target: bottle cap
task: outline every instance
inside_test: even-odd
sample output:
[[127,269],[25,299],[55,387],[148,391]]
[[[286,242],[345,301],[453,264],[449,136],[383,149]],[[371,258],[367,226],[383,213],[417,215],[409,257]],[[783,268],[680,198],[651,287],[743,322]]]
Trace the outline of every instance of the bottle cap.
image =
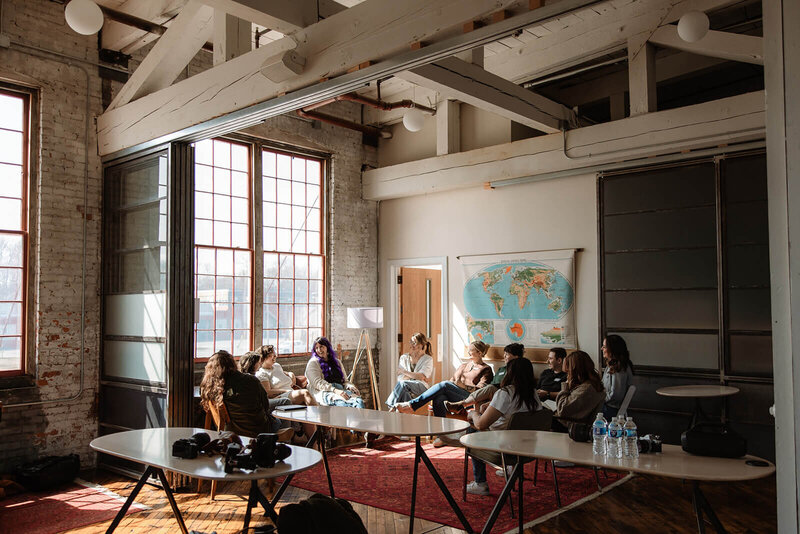
[[629,416],[625,419],[628,421],[632,421],[633,417],[632,419],[632,416]]

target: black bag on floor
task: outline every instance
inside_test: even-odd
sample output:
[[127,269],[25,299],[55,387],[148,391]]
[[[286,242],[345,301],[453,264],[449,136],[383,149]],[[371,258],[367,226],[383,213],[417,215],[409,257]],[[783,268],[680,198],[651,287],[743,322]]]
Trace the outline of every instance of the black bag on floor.
[[317,534],[323,532],[330,534],[368,534],[364,524],[349,502],[338,498],[334,499],[328,496],[316,493],[307,499],[296,504],[285,505],[281,508],[277,524],[279,534]]
[[681,440],[682,450],[696,455],[731,458],[736,458],[744,456],[748,450],[745,438],[733,431],[726,425],[719,423],[702,422],[697,424],[681,434]]
[[80,461],[77,453],[64,456],[48,456],[19,466],[16,471],[18,482],[30,491],[38,491],[50,489],[69,482],[76,478],[80,470]]

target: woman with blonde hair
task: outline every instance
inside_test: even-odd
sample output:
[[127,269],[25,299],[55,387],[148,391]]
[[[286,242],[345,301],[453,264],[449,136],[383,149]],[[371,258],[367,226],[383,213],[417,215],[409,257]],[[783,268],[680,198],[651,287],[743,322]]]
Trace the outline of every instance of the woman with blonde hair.
[[410,413],[432,401],[434,415],[443,418],[446,414],[445,401],[454,402],[464,400],[470,393],[487,385],[493,379],[493,372],[490,366],[483,361],[483,357],[490,347],[482,341],[474,341],[469,345],[468,352],[470,359],[459,366],[450,381],[440,382],[427,390],[417,397],[408,402],[397,403],[394,408],[401,412]]
[[264,345],[253,351],[261,357],[259,368],[253,373],[261,382],[270,398],[287,398],[292,404],[317,405],[317,402],[307,389],[298,388],[296,376],[291,372],[284,372],[282,367],[277,361],[277,355],[273,345]]
[[[576,423],[589,421],[597,413],[601,411],[605,398],[605,390],[600,377],[590,356],[585,351],[574,351],[568,355],[564,361],[563,367],[567,374],[567,379],[562,384],[562,388],[556,397],[556,410],[554,414],[554,418],[564,418],[561,422],[568,428]],[[559,428],[554,420],[554,429],[563,431],[563,428]]]
[[400,356],[397,374],[398,380],[393,391],[386,400],[386,404],[391,407],[400,402],[405,402],[420,395],[428,389],[433,373],[433,361],[431,347],[431,343],[423,333],[416,333],[411,336],[409,352]]

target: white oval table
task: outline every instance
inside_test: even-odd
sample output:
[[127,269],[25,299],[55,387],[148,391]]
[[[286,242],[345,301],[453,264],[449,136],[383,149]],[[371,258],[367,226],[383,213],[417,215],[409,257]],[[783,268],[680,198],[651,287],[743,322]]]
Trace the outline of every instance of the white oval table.
[[727,409],[727,397],[737,394],[739,390],[737,387],[711,384],[709,385],[683,385],[663,387],[656,390],[656,392],[659,396],[682,398],[691,398],[695,400],[695,408],[689,423],[689,428],[693,427],[703,416],[702,408],[700,404],[701,399],[718,398],[723,398],[722,407],[721,419],[723,426],[727,421],[726,415]]
[[[277,500],[268,501],[258,487],[258,480],[292,475],[310,468],[319,463],[322,458],[320,452],[302,447],[291,446],[291,455],[269,468],[260,467],[255,470],[226,473],[224,469],[224,457],[200,455],[193,459],[172,457],[172,444],[178,439],[191,437],[194,433],[207,432],[212,440],[220,436],[218,432],[198,428],[169,427],[126,431],[107,435],[94,439],[89,446],[98,452],[141,463],[147,466],[144,472],[121,509],[107,530],[107,534],[114,531],[148,478],[153,474],[159,478],[182,533],[189,534],[163,470],[173,471],[193,478],[222,481],[251,480],[251,485],[243,529],[247,531],[253,507],[260,503],[274,521],[278,520],[273,506]],[[250,438],[242,437],[245,446]]]
[[[465,431],[470,426],[468,422],[462,420],[347,407],[327,406],[310,406],[295,410],[287,410],[283,407],[278,407],[273,413],[276,417],[286,420],[317,425],[317,429],[312,436],[307,446],[319,443],[326,472],[331,497],[335,496],[323,440],[319,439],[320,427],[326,427],[381,434],[389,436],[407,436],[415,438],[415,456],[413,470],[409,532],[413,531],[419,461],[423,462],[467,532],[473,531],[466,518],[421,445],[421,436],[438,436]],[[273,502],[280,497],[291,480],[290,475],[284,481],[273,498]]]
[[[704,511],[718,532],[726,531],[700,490],[699,483],[703,481],[728,482],[751,480],[766,477],[776,472],[774,464],[752,455],[733,459],[690,455],[676,445],[663,445],[663,453],[641,454],[637,459],[619,459],[593,454],[591,443],[574,442],[567,434],[544,431],[503,430],[471,433],[461,437],[460,441],[468,447],[527,457],[571,462],[577,464],[689,480],[693,482],[693,501],[699,532],[705,532],[703,516]],[[489,533],[515,481],[522,475],[521,463],[517,463],[502,492],[482,532]],[[520,495],[519,509],[520,521],[522,525],[522,500]]]

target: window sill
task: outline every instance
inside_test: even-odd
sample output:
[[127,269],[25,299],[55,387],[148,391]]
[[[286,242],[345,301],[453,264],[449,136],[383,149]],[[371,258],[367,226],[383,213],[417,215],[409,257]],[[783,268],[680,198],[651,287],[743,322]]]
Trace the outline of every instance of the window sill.
[[0,377],[0,392],[4,390],[10,390],[36,388],[36,384],[33,375],[18,375],[20,376]]

